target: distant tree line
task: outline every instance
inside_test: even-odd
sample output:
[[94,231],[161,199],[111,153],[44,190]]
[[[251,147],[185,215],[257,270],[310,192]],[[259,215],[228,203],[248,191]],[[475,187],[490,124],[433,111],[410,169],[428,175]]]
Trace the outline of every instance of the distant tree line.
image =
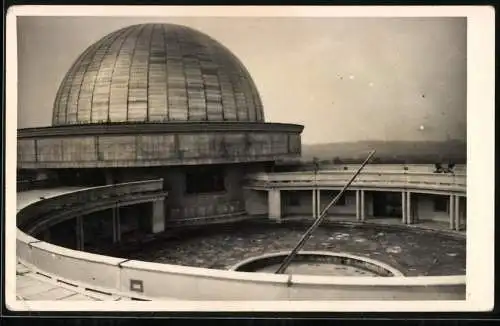
[[[369,164],[399,164],[403,165],[408,164],[423,164],[434,165],[435,168],[434,173],[453,173],[456,164],[464,164],[465,160],[448,159],[440,157],[434,157],[434,161],[432,157],[416,158],[418,159],[410,158],[406,159],[395,157],[373,157]],[[284,172],[296,170],[312,170],[316,172],[323,167],[335,165],[361,164],[365,158],[344,158],[336,157],[332,159],[321,159],[316,156],[311,159],[302,160],[301,163],[291,166],[278,168],[280,171]],[[343,169],[348,169],[345,165]]]
[[[390,157],[384,157],[376,156],[371,159],[370,164],[441,164],[441,166],[445,162],[452,162],[452,164],[466,164],[466,158],[452,157],[449,158],[436,155],[428,156],[418,156],[413,157],[409,156],[404,158],[396,156]],[[303,164],[311,164],[328,165],[332,164],[336,165],[347,164],[358,164],[362,163],[365,159],[365,157],[357,158],[345,158],[335,157],[331,159],[327,159],[323,158],[314,157],[312,158],[302,160]]]

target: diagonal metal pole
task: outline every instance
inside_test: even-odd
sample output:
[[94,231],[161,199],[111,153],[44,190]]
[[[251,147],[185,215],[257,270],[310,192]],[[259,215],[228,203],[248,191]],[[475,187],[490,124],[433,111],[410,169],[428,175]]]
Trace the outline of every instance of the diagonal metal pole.
[[305,244],[312,234],[322,221],[324,219],[329,208],[335,205],[355,179],[359,174],[375,153],[374,149],[368,156],[356,172],[351,178],[348,182],[332,201],[327,205],[320,215],[315,221],[312,225],[304,234],[293,250],[290,253],[284,260],[276,272],[276,274],[282,274],[287,269],[291,262],[298,252]]

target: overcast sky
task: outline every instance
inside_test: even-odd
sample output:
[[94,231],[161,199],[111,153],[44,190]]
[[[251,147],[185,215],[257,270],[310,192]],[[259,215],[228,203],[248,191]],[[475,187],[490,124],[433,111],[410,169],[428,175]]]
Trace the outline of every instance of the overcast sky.
[[105,35],[127,25],[142,23],[174,23],[192,27],[221,42],[240,58],[251,74],[259,90],[264,106],[266,121],[304,124],[303,143],[317,143],[368,140],[445,140],[450,138],[466,140],[466,20],[461,18],[208,18],[104,18],[72,17],[18,17],[19,109],[18,128],[45,126],[51,125],[53,101],[60,82],[75,59],[85,48]]

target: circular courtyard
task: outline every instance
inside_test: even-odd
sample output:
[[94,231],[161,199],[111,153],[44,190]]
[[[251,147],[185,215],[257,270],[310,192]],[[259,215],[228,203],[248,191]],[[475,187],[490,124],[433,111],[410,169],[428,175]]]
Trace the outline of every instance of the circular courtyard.
[[[313,234],[302,250],[350,254],[375,260],[391,266],[400,271],[406,276],[427,276],[464,275],[466,266],[466,243],[465,238],[440,233],[407,228],[396,228],[372,225],[344,225],[329,223],[320,226]],[[160,263],[228,270],[236,264],[246,259],[266,254],[292,250],[311,223],[291,222],[280,224],[253,221],[224,225],[206,226],[200,229],[180,230],[170,237],[127,249],[122,249],[119,255],[126,258]],[[346,267],[345,271],[338,271],[337,275],[364,275],[350,272]],[[273,272],[271,268],[265,272]],[[292,267],[292,270],[300,271]]]

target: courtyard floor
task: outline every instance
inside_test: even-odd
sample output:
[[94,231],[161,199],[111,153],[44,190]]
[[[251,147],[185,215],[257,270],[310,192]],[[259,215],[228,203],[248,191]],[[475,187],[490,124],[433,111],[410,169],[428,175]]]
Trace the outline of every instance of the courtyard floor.
[[[386,263],[401,271],[407,276],[464,275],[466,265],[466,245],[465,238],[447,236],[436,232],[431,232],[414,228],[402,229],[395,229],[383,225],[379,226],[367,225],[361,226],[332,224],[321,225],[315,232],[302,250],[312,250],[348,253],[371,258]],[[179,232],[174,238],[160,240],[143,245],[139,248],[118,254],[122,257],[147,261],[217,269],[228,269],[242,260],[267,253],[290,250],[295,246],[312,222],[289,221],[282,224],[275,224],[263,221],[248,221],[234,224],[206,226],[203,229]]]

